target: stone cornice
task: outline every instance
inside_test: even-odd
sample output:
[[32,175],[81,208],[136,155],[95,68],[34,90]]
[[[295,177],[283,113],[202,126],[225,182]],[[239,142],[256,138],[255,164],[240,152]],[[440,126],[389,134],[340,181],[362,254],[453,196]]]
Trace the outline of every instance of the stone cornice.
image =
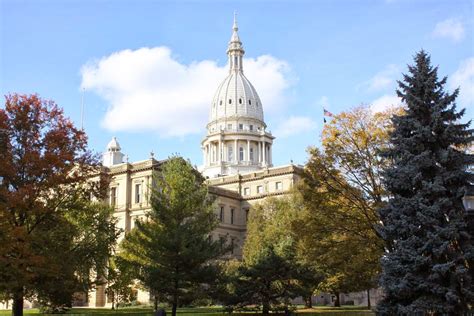
[[265,169],[240,175],[234,175],[226,176],[210,179],[208,179],[208,184],[211,186],[221,186],[219,185],[238,183],[264,179],[264,178],[277,176],[289,174],[300,174],[304,171],[302,167],[290,164],[292,165],[283,166]]
[[110,175],[116,175],[151,170],[159,170],[160,166],[168,160],[155,160],[154,158],[150,158],[150,159],[133,163],[125,163],[114,166],[108,167],[103,167],[106,168],[106,173]]

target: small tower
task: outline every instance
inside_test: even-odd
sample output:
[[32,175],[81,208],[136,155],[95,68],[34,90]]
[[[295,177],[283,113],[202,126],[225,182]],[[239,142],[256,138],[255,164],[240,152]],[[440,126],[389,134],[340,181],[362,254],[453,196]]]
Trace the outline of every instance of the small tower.
[[113,137],[111,141],[108,143],[107,147],[106,152],[103,153],[103,166],[109,167],[115,165],[123,163],[124,154],[121,152],[121,148],[116,138],[117,137]]

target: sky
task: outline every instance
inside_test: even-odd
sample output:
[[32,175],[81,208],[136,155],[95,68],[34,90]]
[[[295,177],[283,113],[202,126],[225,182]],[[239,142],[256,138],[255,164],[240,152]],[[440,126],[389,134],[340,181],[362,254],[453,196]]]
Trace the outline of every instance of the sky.
[[216,89],[228,72],[226,50],[231,35],[233,15],[236,10],[240,36],[245,50],[244,73],[256,88],[262,101],[267,127],[276,136],[273,147],[273,164],[280,165],[292,162],[303,164],[307,159],[307,146],[318,146],[323,125],[323,107],[334,114],[364,104],[377,111],[400,102],[395,93],[397,84],[418,51],[422,48],[429,53],[433,64],[439,66],[439,76],[448,76],[447,90],[462,89],[457,101],[458,107],[466,109],[465,121],[474,118],[474,0],[423,0],[221,1],[79,0],[38,0],[22,1],[0,0],[0,90],[2,96],[10,93],[37,94],[46,99],[55,101],[76,124],[81,127],[81,104],[84,99],[84,128],[89,137],[89,148],[98,153],[103,152],[112,137],[116,136],[129,161],[147,160],[152,150],[156,159],[164,159],[174,154],[183,155],[196,165],[203,164],[200,143],[204,136],[212,99]]

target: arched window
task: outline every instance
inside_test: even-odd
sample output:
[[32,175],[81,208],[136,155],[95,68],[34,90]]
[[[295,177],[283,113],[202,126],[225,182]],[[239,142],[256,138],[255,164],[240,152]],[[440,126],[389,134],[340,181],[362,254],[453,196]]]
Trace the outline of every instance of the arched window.
[[233,103],[232,102],[231,98],[230,100],[229,98],[229,104]]
[[249,105],[251,105],[251,100],[249,98]]
[[253,148],[250,148],[250,161],[253,161],[254,159],[254,153]]
[[229,162],[233,161],[233,150],[232,146],[229,146],[228,149],[228,160]]
[[244,151],[243,147],[240,147],[239,150],[239,160],[242,161],[244,160]]
[[242,100],[243,99],[239,98],[239,104],[242,104]]

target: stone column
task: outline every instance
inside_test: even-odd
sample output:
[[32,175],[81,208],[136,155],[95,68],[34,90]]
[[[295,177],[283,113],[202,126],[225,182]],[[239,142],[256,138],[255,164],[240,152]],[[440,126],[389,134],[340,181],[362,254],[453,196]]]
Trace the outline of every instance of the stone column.
[[237,150],[238,150],[237,145],[237,139],[235,139],[234,142],[234,160],[237,165],[238,163],[238,157],[239,159],[238,154],[239,154]]
[[263,165],[266,165],[266,148],[265,141],[262,142],[262,146],[263,152],[262,150],[263,158]]
[[146,194],[145,201],[146,205],[150,205],[151,191],[152,187],[151,189],[152,184],[151,182],[151,178],[152,177],[148,176],[146,178]]
[[213,157],[212,161],[214,164],[217,160],[217,151],[216,147],[217,147],[215,143],[213,143],[212,146],[212,153]]
[[247,160],[250,165],[250,142],[251,141],[247,140]]
[[270,152],[268,152],[269,160],[269,164],[272,165],[272,144],[269,144],[268,149],[269,147],[268,151]]
[[203,155],[203,165],[205,166],[207,165],[206,156],[206,146],[204,146],[202,147]]

